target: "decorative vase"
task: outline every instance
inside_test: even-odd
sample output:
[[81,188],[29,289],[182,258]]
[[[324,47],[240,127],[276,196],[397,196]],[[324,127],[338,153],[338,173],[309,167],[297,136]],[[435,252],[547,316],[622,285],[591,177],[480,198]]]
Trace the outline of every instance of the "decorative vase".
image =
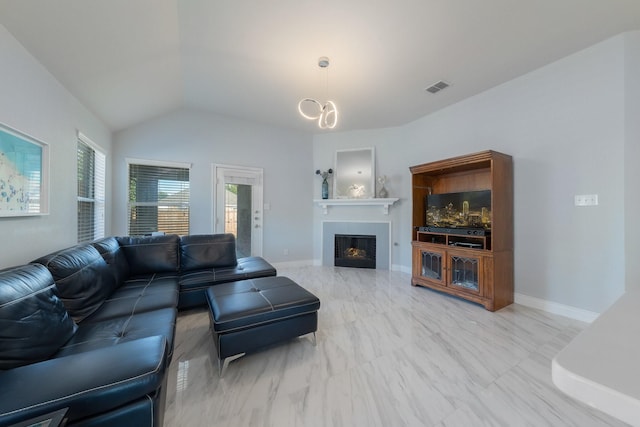
[[326,178],[324,178],[322,182],[322,199],[328,199],[329,197],[329,189],[328,182]]
[[384,186],[385,185],[383,185],[378,192],[378,197],[381,198],[387,198],[388,196],[388,192]]

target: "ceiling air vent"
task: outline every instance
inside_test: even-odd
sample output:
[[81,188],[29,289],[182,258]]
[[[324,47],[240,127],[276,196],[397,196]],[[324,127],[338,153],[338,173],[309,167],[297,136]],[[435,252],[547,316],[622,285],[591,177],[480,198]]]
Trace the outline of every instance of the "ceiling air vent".
[[431,93],[434,94],[450,86],[450,84],[442,80],[441,80],[430,86],[425,89],[426,91]]

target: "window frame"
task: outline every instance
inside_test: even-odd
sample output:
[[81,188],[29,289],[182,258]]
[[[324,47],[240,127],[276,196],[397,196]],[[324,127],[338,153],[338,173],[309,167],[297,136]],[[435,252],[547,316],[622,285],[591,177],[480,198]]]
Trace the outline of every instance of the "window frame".
[[[106,221],[106,210],[107,156],[105,150],[81,132],[77,130],[76,147],[76,192],[77,222],[76,227],[77,235],[76,239],[78,243],[84,243],[94,241],[105,237]],[[80,196],[80,179],[78,157],[80,143],[91,151],[94,157],[94,166],[90,168],[93,173],[88,177],[91,181],[92,197]],[[91,203],[93,207],[93,213],[91,221],[92,225],[92,231],[81,229],[83,223],[80,219],[81,204]]]
[[[131,224],[132,212],[132,208],[137,207],[150,206],[154,206],[159,208],[163,206],[160,202],[132,202],[131,195],[131,165],[153,167],[183,169],[188,173],[188,181],[187,181],[189,193],[186,203],[188,211],[186,229],[186,234],[189,234],[191,225],[191,179],[192,175],[191,171],[192,167],[192,163],[163,161],[134,158],[125,158],[127,175],[126,178],[126,218],[125,222],[126,224],[127,234],[132,235],[136,234],[140,236],[140,233],[132,233]],[[157,233],[163,233],[163,231],[157,230],[141,233],[145,235]],[[168,206],[173,206],[178,204],[171,204]],[[179,204],[184,206],[184,203]]]

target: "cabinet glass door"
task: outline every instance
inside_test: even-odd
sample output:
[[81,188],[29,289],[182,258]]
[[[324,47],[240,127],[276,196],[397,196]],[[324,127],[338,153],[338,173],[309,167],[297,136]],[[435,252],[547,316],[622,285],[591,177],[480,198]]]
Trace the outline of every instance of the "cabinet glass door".
[[427,251],[423,250],[421,253],[421,269],[420,273],[422,277],[434,280],[441,281],[443,280],[443,254],[439,252],[433,251]]
[[476,293],[480,292],[480,258],[450,255],[450,284],[453,286]]

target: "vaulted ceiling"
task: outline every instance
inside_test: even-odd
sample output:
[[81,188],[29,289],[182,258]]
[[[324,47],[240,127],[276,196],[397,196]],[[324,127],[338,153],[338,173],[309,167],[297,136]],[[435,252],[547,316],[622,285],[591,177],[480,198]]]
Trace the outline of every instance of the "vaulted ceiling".
[[[302,98],[333,99],[341,112],[337,130],[379,128],[404,124],[620,33],[640,29],[640,0],[202,0],[0,0],[0,23],[78,99],[115,131],[180,108],[202,109],[216,114],[316,133],[317,125],[298,116],[297,103]],[[424,89],[442,79],[452,86],[434,95]],[[331,64],[325,71],[318,67],[318,57],[329,56]]]

